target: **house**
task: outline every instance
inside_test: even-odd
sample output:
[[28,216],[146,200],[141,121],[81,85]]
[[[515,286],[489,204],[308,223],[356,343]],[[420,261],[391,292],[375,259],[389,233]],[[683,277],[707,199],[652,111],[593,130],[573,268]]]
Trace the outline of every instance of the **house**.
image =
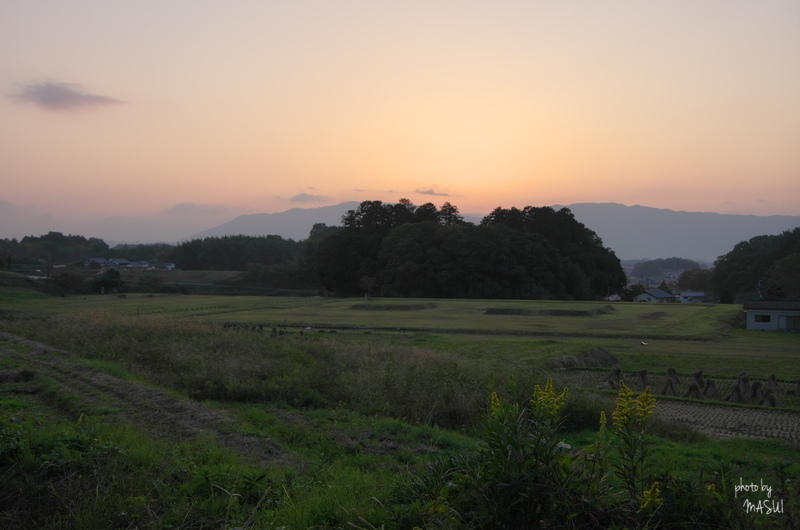
[[632,299],[636,302],[659,303],[671,303],[675,302],[675,296],[660,289],[647,289],[643,292]]
[[747,330],[785,331],[800,331],[800,301],[775,301],[754,300],[750,301],[745,301],[743,305],[746,316]]
[[109,268],[126,268],[130,267],[131,263],[129,260],[122,258],[112,258],[107,262],[106,267]]
[[677,294],[677,298],[680,303],[713,303],[714,299],[701,291],[685,291]]
[[105,267],[108,262],[105,258],[89,258],[84,261],[84,267],[101,268]]

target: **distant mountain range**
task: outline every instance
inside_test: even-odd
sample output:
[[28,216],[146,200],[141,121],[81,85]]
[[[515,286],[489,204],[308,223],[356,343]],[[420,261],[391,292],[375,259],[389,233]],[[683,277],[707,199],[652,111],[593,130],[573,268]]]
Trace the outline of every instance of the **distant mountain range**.
[[[620,259],[627,260],[681,257],[711,264],[717,257],[727,253],[738,243],[758,235],[774,235],[800,226],[800,216],[759,216],[677,211],[635,205],[629,206],[613,203],[575,203],[567,206],[578,220],[601,237],[605,245],[613,250]],[[339,225],[343,214],[357,207],[359,202],[346,202],[337,205],[314,208],[294,208],[283,212],[243,215],[214,228],[194,234],[191,239],[229,235],[278,235],[296,240],[307,238],[314,224]],[[478,224],[485,214],[463,214],[465,220]],[[557,210],[564,206],[554,205]]]
[[228,222],[213,228],[193,234],[190,239],[231,235],[246,235],[251,236],[276,235],[295,240],[302,240],[307,238],[314,224],[323,223],[329,226],[337,226],[341,224],[342,216],[349,210],[359,207],[360,202],[346,202],[337,205],[314,208],[293,208],[282,212],[241,215]]

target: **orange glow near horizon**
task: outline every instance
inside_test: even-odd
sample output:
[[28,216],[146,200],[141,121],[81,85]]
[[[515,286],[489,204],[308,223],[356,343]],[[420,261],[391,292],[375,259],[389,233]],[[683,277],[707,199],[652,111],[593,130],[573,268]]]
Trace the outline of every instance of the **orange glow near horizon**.
[[663,5],[642,5],[614,0],[601,6],[589,1],[567,6],[520,3],[496,5],[442,0],[388,4],[365,1],[239,4],[237,9],[210,3],[178,1],[155,10],[142,4],[109,5],[80,0],[49,6],[47,13],[22,2],[0,6],[0,172],[3,192],[0,201],[1,238],[71,218],[95,219],[110,216],[159,216],[175,210],[193,212],[195,222],[213,225],[243,213],[271,212],[365,200],[395,201],[404,196],[416,204],[452,202],[464,213],[487,213],[496,207],[597,202],[614,202],[693,211],[800,215],[800,31],[800,4],[791,0],[769,0],[753,5],[698,4],[684,0]]

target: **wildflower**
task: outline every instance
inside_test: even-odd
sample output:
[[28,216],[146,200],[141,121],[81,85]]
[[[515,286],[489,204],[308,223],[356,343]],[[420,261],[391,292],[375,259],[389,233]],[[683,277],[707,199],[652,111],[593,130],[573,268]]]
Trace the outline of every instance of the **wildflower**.
[[620,391],[617,400],[617,404],[615,409],[612,414],[614,426],[617,430],[622,430],[631,424],[634,416],[634,402],[633,393],[630,388],[621,381],[620,384]]
[[600,437],[604,437],[605,433],[606,433],[607,423],[607,418],[605,412],[606,411],[601,411],[600,414],[600,418],[599,422],[600,424],[599,429],[599,433]]
[[655,409],[655,400],[650,393],[649,387],[647,387],[643,393],[637,398],[635,407],[636,411],[636,417],[641,423],[645,423],[648,417],[652,414]]
[[537,414],[546,417],[553,418],[557,417],[567,398],[568,390],[566,387],[557,397],[553,386],[552,379],[548,379],[544,389],[541,389],[537,384],[534,389],[534,396],[530,403]]
[[657,509],[663,505],[663,500],[660,495],[659,482],[657,481],[652,484],[650,489],[645,491],[643,495],[643,502],[640,509],[644,509],[650,506],[654,507],[652,509]]
[[655,400],[650,393],[649,387],[641,394],[635,398],[632,391],[624,382],[620,382],[620,392],[617,399],[617,405],[612,415],[614,426],[617,430],[622,430],[626,429],[634,424],[645,425],[655,409]]
[[493,414],[496,414],[497,412],[500,408],[500,401],[498,396],[496,392],[493,391],[491,394],[490,409]]

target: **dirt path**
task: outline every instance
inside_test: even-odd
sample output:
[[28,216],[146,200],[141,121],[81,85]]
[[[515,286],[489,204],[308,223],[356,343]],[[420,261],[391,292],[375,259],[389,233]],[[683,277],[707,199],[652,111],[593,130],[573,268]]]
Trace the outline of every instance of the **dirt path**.
[[[246,458],[263,465],[288,463],[287,456],[278,444],[268,439],[236,433],[236,421],[224,412],[190,400],[177,398],[165,391],[153,388],[131,381],[123,380],[79,363],[72,354],[33,341],[0,332],[0,358],[12,358],[19,367],[13,370],[0,370],[0,383],[15,383],[21,392],[45,399],[42,393],[43,385],[56,389],[59,395],[71,395],[80,402],[82,409],[107,412],[112,416],[147,431],[156,438],[186,441],[205,434],[215,437],[222,446],[237,452]],[[25,348],[15,348],[11,345],[21,345]]]

